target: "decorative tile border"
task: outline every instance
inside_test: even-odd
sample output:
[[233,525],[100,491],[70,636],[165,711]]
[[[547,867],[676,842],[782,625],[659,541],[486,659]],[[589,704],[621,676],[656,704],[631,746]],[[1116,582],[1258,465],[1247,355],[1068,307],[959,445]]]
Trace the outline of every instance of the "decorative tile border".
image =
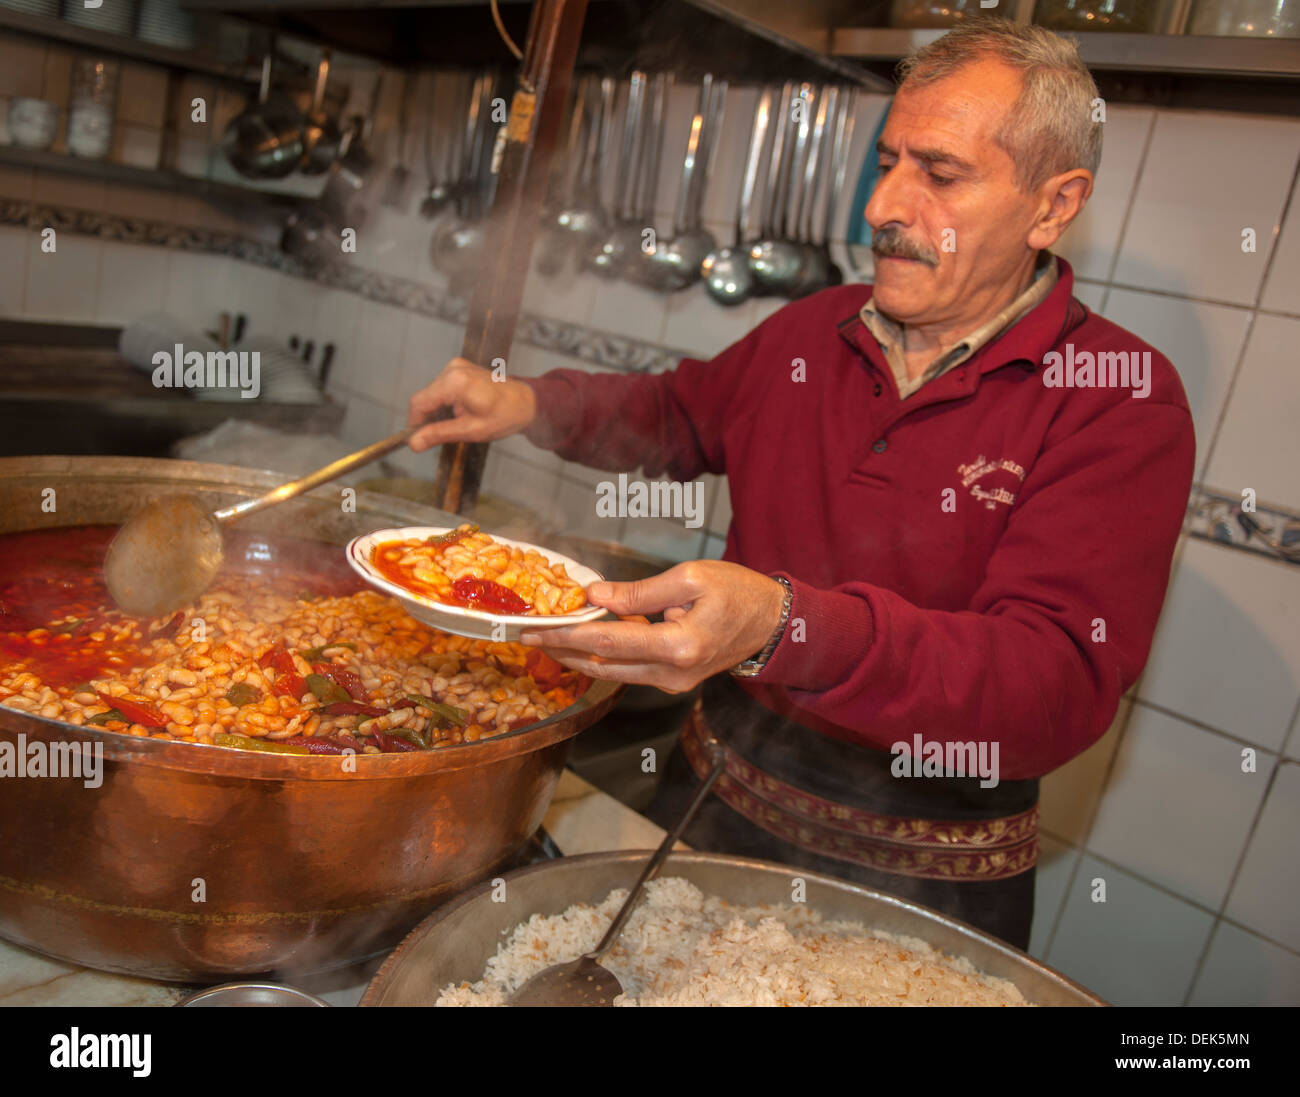
[[[462,326],[467,320],[468,302],[420,281],[384,274],[338,260],[311,267],[284,253],[278,246],[227,232],[22,200],[0,198],[0,225],[27,227],[35,231],[48,227],[74,235],[223,256],[247,262]],[[610,369],[635,373],[673,368],[688,353],[522,311],[515,339],[541,349],[567,355]]]
[[[1190,536],[1295,565],[1300,565],[1300,558],[1292,558],[1267,543],[1259,533],[1246,531],[1241,519],[1243,499],[1240,494],[1233,496],[1199,485],[1193,487],[1187,510],[1186,531]],[[1246,516],[1275,541],[1279,541],[1285,527],[1300,524],[1300,516],[1274,507],[1257,505],[1256,510]],[[1300,545],[1296,545],[1293,551],[1300,557]]]

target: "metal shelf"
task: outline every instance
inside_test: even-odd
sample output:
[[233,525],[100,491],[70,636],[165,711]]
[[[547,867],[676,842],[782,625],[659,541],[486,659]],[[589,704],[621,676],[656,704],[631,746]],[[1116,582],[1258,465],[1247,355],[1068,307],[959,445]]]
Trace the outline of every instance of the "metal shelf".
[[232,65],[203,55],[195,51],[165,47],[134,38],[84,27],[59,19],[36,15],[7,8],[0,8],[0,31],[7,31],[59,42],[119,57],[141,61],[180,71],[199,73],[225,80],[256,82],[258,73],[252,67]]
[[110,182],[185,193],[201,197],[235,202],[266,201],[294,204],[315,196],[261,188],[253,184],[247,186],[221,182],[162,169],[147,169],[101,160],[91,160],[44,150],[28,149],[10,145],[0,145],[0,164],[33,168]]
[[[1094,32],[1077,34],[1082,59],[1091,69],[1154,73],[1214,74],[1219,76],[1300,77],[1300,39],[1221,37]],[[942,36],[947,31],[868,28],[841,28],[831,31],[830,52],[833,56],[864,61],[893,61]]]

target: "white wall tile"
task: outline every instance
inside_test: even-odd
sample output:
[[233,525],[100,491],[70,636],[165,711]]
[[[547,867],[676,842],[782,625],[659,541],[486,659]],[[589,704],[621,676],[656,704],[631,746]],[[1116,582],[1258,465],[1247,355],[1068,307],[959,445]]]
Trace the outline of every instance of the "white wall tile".
[[662,518],[629,518],[624,525],[621,542],[630,547],[664,559],[678,562],[700,558],[705,532],[701,529],[688,529],[680,522]]
[[107,324],[127,325],[146,315],[162,311],[166,284],[160,273],[166,266],[167,252],[159,248],[143,245],[104,241],[102,254],[99,298],[96,321]]
[[[389,408],[398,408],[397,387],[402,368],[402,356],[408,313],[402,309],[364,299],[360,306],[358,336],[356,347],[356,368],[349,371],[342,383],[353,391],[363,394]],[[399,405],[404,407],[407,402],[404,398]]]
[[287,275],[282,275],[275,313],[271,329],[274,336],[287,346],[291,338],[296,336],[300,343],[310,338],[314,340],[313,327],[321,286],[317,283]]
[[687,352],[697,358],[710,359],[751,331],[749,312],[742,307],[726,307],[715,302],[707,293],[701,283],[665,297],[666,321],[663,342],[673,349]]
[[729,479],[725,476],[718,476],[709,489],[709,493],[713,500],[712,510],[706,524],[708,530],[725,538],[728,532],[732,517],[732,508],[729,487]]
[[1125,217],[1131,202],[1139,165],[1148,140],[1155,114],[1151,108],[1110,106],[1102,130],[1102,160],[1092,194],[1083,211],[1059,241],[1055,250],[1070,262],[1076,276],[1104,280],[1109,278]]
[[[557,276],[549,277],[538,272],[535,265],[526,280],[522,307],[526,311],[542,317],[583,325],[590,323],[599,281],[595,276],[578,270],[570,263]],[[538,239],[540,248],[546,246],[545,236]]]
[[1164,354],[1171,361],[1181,378],[1193,416],[1197,447],[1196,472],[1203,468],[1209,445],[1223,407],[1244,340],[1250,315],[1247,311],[1123,289],[1112,289],[1104,313],[1106,318],[1139,336]]
[[559,477],[554,471],[539,469],[506,454],[497,452],[495,456],[493,475],[489,481],[486,477],[483,488],[498,497],[517,504],[537,515],[543,524],[560,529],[569,529],[568,525],[556,521],[556,495],[559,484]]
[[1265,790],[1271,755],[1260,755],[1257,772],[1242,773],[1242,748],[1231,740],[1138,704],[1134,708],[1099,805],[1087,844],[1088,850],[1174,892],[1216,910],[1225,897]]
[[1070,845],[1040,833],[1038,862],[1036,867],[1034,897],[1034,914],[1028,951],[1033,956],[1043,958],[1055,928],[1072,877],[1080,856],[1079,851]]
[[1076,279],[1073,289],[1073,295],[1093,312],[1099,312],[1102,300],[1105,294],[1105,286],[1095,282],[1081,282]]
[[321,348],[332,342],[335,352],[326,390],[333,393],[339,385],[339,378],[349,369],[357,366],[357,339],[361,299],[358,295],[341,290],[318,287],[315,313],[313,319],[313,335]]
[[401,356],[401,366],[395,392],[395,404],[400,410],[408,407],[410,398],[415,392],[433,382],[451,359],[459,353],[463,332],[459,327],[435,318],[412,312],[408,316]]
[[344,440],[352,450],[360,448],[384,437],[389,433],[393,412],[389,409],[363,395],[351,393],[340,399],[345,403],[346,411],[341,431]]
[[1261,301],[1264,308],[1300,315],[1300,180],[1292,191],[1289,207],[1272,260]]
[[664,295],[622,281],[599,281],[595,294],[591,323],[597,329],[616,333],[628,337],[654,343],[662,341],[665,319],[665,304]]
[[1115,717],[1106,733],[1086,751],[1043,778],[1040,784],[1040,828],[1079,846],[1084,845],[1104,783],[1130,711],[1130,701],[1122,699]]
[[622,518],[601,516],[596,513],[596,494],[593,486],[574,482],[567,479],[560,479],[551,509],[548,515],[557,530],[575,536],[593,538],[605,541],[619,541],[621,532],[627,520]]
[[1300,951],[1300,860],[1296,855],[1296,839],[1300,832],[1300,764],[1285,762],[1279,766],[1225,911],[1226,916],[1296,951]]
[[1142,699],[1275,751],[1279,749],[1289,726],[1300,689],[1300,635],[1294,624],[1300,617],[1300,571],[1291,566],[1195,539],[1187,541],[1168,594],[1139,695]]
[[[1199,958],[1214,921],[1211,915],[1118,869],[1084,855],[1065,900],[1059,925],[1045,961],[1112,1003],[1120,1006],[1181,1005],[1191,984]],[[1093,902],[1095,879],[1105,881],[1106,902]]]
[[274,338],[279,291],[284,275],[253,263],[237,261],[232,270],[234,290],[233,297],[237,303],[238,311],[244,314],[248,320],[246,338]]
[[1300,368],[1294,355],[1300,344],[1300,320],[1262,315],[1257,315],[1242,364],[1227,407],[1206,474],[1207,482],[1235,495],[1248,486],[1256,491],[1258,500],[1300,511],[1300,486],[1294,473],[1300,464]]
[[47,253],[41,249],[42,238],[39,231],[29,232],[27,259],[27,278],[24,311],[28,318],[86,323],[93,321],[97,311],[100,260],[102,245],[98,238],[80,237],[68,232],[59,233],[56,237],[56,251]]
[[1209,950],[1192,991],[1188,1004],[1195,1007],[1210,1006],[1254,1007],[1259,1006],[1300,1006],[1300,956],[1226,922],[1220,922],[1216,928]]
[[0,226],[0,317],[17,318],[25,314],[24,302],[28,257],[32,232],[23,227]]
[[[1161,111],[1158,116],[1116,268],[1116,282],[1248,305],[1253,304],[1260,289],[1266,262],[1300,150],[1300,120],[1210,112]],[[1259,244],[1255,253],[1242,252],[1242,230],[1253,227]]]
[[[164,296],[164,310],[194,328],[202,331],[215,330],[222,311],[234,311],[239,289],[235,284],[234,260],[222,256],[167,250],[166,254],[166,282]],[[266,334],[264,330],[249,334]]]
[[602,482],[609,479],[613,475],[610,471],[593,468],[575,462],[561,461],[560,472],[565,478],[594,488]]
[[563,472],[566,465],[559,456],[535,445],[520,433],[491,443],[494,447],[505,453],[534,467],[559,474]]

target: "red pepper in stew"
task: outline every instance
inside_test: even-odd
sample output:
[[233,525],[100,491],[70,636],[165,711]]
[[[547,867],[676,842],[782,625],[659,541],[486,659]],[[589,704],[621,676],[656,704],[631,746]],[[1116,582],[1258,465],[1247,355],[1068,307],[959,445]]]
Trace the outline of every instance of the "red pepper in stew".
[[314,672],[332,681],[345,691],[356,701],[363,702],[369,699],[361,679],[358,674],[346,668],[330,663],[313,663],[312,667]]
[[365,715],[371,717],[386,716],[390,710],[374,706],[351,702],[336,702],[325,706],[320,710],[323,714],[332,716],[345,715]]
[[529,604],[513,591],[491,580],[481,579],[469,576],[464,576],[452,582],[453,593],[462,605],[489,612],[508,614],[525,614],[530,608]]
[[534,648],[529,650],[525,660],[525,668],[541,690],[546,691],[553,689],[560,685],[566,672],[564,666],[539,649]]
[[270,650],[259,659],[259,667],[273,669],[278,673],[272,689],[275,694],[297,700],[308,692],[307,682],[297,671],[290,652],[282,648],[276,647]]
[[169,721],[166,716],[144,704],[131,701],[121,697],[116,697],[97,691],[99,698],[106,704],[122,713],[123,717],[128,721],[148,727],[165,727]]

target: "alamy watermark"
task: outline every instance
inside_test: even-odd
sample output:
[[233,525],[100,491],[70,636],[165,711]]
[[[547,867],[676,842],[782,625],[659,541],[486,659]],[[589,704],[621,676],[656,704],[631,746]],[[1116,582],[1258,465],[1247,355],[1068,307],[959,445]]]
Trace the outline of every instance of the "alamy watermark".
[[890,752],[896,756],[890,766],[893,777],[979,777],[981,788],[993,788],[999,784],[999,745],[996,741],[988,742],[924,740],[921,734],[916,733],[910,743],[899,741],[891,744]]
[[602,481],[597,485],[596,514],[600,517],[663,517],[683,519],[687,528],[700,528],[704,521],[704,484],[700,481],[689,482],[632,480],[624,473],[620,473],[617,481]]
[[1132,388],[1132,398],[1146,398],[1151,392],[1151,351],[1077,351],[1072,343],[1066,343],[1064,355],[1058,351],[1051,351],[1044,356],[1043,384],[1050,388]]
[[103,744],[99,742],[74,742],[66,741],[48,742],[38,739],[29,742],[25,733],[19,733],[16,742],[0,739],[0,777],[48,777],[81,779],[85,788],[93,789],[101,786],[103,779]]
[[260,394],[260,351],[185,351],[182,344],[175,344],[174,352],[156,351],[152,357],[154,386],[161,388],[238,388],[242,398],[254,399]]

